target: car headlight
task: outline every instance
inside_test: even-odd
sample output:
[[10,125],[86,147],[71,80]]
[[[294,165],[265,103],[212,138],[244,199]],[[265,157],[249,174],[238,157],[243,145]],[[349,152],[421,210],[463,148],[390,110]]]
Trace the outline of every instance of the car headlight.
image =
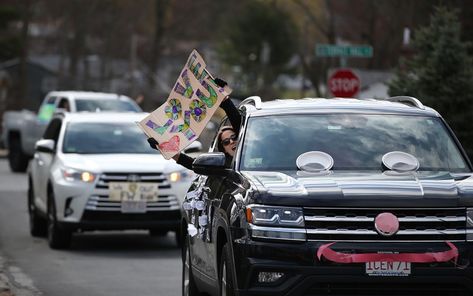
[[251,205],[247,207],[246,215],[248,222],[257,225],[273,226],[292,227],[304,227],[304,221],[303,212],[302,208],[282,207],[265,206],[255,205]]
[[246,209],[246,217],[253,238],[292,241],[306,241],[306,230],[304,227],[304,217],[302,208],[290,207],[264,206],[262,205],[249,205]]
[[64,179],[71,182],[76,181],[80,181],[88,183],[93,183],[96,177],[95,174],[91,173],[92,172],[78,170],[70,168],[63,168],[62,170],[61,168],[62,175]]
[[180,170],[182,171],[177,171],[173,172],[168,175],[168,178],[170,182],[177,182],[181,181],[181,182],[194,180],[193,179],[194,177],[195,176],[193,172],[188,170]]

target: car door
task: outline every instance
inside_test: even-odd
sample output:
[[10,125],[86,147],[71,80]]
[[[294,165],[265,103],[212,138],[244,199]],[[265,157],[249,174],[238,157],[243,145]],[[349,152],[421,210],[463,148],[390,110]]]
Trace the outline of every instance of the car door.
[[[37,197],[36,204],[42,211],[46,212],[47,193],[47,189],[50,173],[50,169],[56,157],[57,152],[55,149],[53,153],[35,151],[34,157],[32,162],[33,182],[34,182],[35,196]],[[57,147],[57,143],[63,122],[63,118],[59,117],[60,118],[53,118],[48,125],[42,139],[47,139],[55,141],[55,147]]]
[[[213,279],[217,279],[218,275],[216,238],[217,232],[215,221],[215,213],[220,209],[222,198],[225,192],[229,191],[229,187],[231,187],[231,182],[229,183],[226,176],[207,176],[201,186],[201,194],[200,199],[203,203],[202,210],[195,210],[195,219],[198,231],[197,237],[195,241],[196,256],[200,258],[199,262],[200,264],[199,269],[204,272],[209,277]],[[212,151],[216,151],[217,143],[217,135],[216,135],[210,150]],[[229,124],[224,119],[220,127]]]
[[197,230],[197,234],[194,238],[193,242],[193,255],[196,259],[195,266],[202,272],[212,279],[216,279],[217,272],[213,263],[212,253],[215,248],[213,244],[214,239],[212,229],[214,224],[212,220],[215,212],[215,206],[218,206],[218,196],[221,191],[221,189],[224,177],[206,176],[202,180],[200,186],[200,194],[196,199],[196,204],[193,210],[191,219]]

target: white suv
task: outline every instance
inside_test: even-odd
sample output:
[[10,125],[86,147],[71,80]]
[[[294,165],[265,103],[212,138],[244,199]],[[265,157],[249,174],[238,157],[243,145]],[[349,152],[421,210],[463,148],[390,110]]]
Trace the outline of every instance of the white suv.
[[[132,229],[149,229],[151,234],[166,234],[169,230],[177,232],[181,215],[179,206],[195,174],[170,160],[166,160],[148,145],[146,137],[135,123],[145,117],[145,113],[67,113],[55,115],[50,122],[41,140],[37,142],[35,154],[28,167],[29,186],[28,201],[31,235],[36,236],[48,234],[48,241],[51,248],[64,248],[69,247],[73,231]],[[194,148],[199,150],[199,142]]]

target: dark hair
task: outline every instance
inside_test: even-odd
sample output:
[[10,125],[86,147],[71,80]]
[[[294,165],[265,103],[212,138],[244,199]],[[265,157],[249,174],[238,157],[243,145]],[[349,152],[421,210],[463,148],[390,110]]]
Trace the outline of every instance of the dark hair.
[[225,152],[222,142],[222,138],[221,138],[224,131],[230,130],[234,132],[234,131],[233,127],[229,126],[225,126],[221,127],[218,134],[218,138],[217,145],[218,151],[222,152],[226,153]]

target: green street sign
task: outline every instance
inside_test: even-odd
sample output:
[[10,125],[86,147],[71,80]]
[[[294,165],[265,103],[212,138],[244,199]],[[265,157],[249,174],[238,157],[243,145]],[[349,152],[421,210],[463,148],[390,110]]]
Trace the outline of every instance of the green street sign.
[[369,58],[373,56],[373,50],[372,46],[368,45],[343,45],[321,44],[316,44],[316,56],[321,57],[350,57]]

